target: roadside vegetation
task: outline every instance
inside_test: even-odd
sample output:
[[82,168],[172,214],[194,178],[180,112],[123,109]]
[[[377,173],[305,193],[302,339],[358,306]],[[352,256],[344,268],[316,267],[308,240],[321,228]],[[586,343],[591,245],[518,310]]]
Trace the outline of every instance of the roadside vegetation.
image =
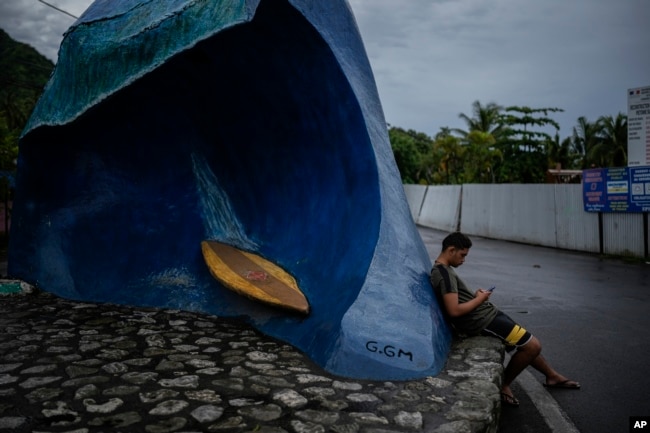
[[552,116],[563,109],[550,107],[536,108],[514,106],[504,107],[492,102],[485,104],[475,100],[471,114],[460,113],[459,117],[466,125],[465,129],[442,128],[433,138],[423,133],[394,126],[389,127],[390,142],[404,183],[419,184],[506,183],[544,183],[549,169],[580,170],[592,167],[623,167],[627,165],[627,116],[621,113],[615,116],[603,116],[593,121],[580,116],[569,137],[560,139],[559,126]]

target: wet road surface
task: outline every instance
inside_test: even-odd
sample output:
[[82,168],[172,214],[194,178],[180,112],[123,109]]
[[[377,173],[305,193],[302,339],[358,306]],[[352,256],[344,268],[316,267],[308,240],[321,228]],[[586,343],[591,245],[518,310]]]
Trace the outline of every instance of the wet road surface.
[[[650,324],[650,265],[645,262],[602,257],[592,254],[559,250],[475,237],[471,237],[474,244],[464,265],[456,271],[472,288],[497,286],[491,300],[540,339],[544,355],[557,370],[582,384],[580,391],[556,390],[549,391],[580,432],[627,432],[629,416],[650,416],[650,339],[648,335]],[[501,432],[540,432],[549,431],[518,414],[530,409],[524,406],[528,397],[519,395],[523,407],[503,410]],[[436,257],[446,233],[424,228],[419,228],[432,259]],[[530,368],[538,382],[542,382],[543,377]]]

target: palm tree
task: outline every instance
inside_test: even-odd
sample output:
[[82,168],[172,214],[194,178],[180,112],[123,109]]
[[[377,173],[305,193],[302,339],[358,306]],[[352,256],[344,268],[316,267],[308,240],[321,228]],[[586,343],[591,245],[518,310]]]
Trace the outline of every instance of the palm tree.
[[448,185],[462,183],[462,164],[465,148],[461,145],[458,137],[449,135],[437,138],[434,142],[434,160],[438,162],[438,167],[434,177],[434,182]]
[[472,105],[472,117],[460,112],[459,116],[467,125],[467,130],[457,129],[451,130],[458,134],[463,138],[467,138],[470,132],[475,131],[490,133],[497,141],[503,131],[504,127],[501,121],[500,111],[504,108],[492,102],[483,107],[477,99]]
[[615,118],[612,116],[603,116],[598,119],[600,140],[591,150],[595,157],[599,159],[602,167],[623,167],[627,165],[627,116],[620,112]]
[[565,138],[564,140],[560,141],[559,134],[556,133],[553,139],[548,141],[548,147],[547,149],[549,161],[549,167],[555,167],[559,166],[564,169],[572,169],[576,168],[576,164],[580,164],[583,154],[577,154],[572,148],[572,141],[570,137]]
[[490,133],[478,131],[471,131],[467,138],[468,142],[467,150],[464,155],[464,172],[463,181],[467,183],[495,183],[495,173],[494,168],[498,163],[502,161],[502,152],[494,148],[495,140]]
[[577,119],[577,126],[573,127],[573,131],[571,139],[574,152],[582,157],[581,168],[588,168],[592,166],[603,166],[594,157],[593,148],[597,147],[600,141],[600,130],[602,126],[597,122],[589,122],[583,115]]

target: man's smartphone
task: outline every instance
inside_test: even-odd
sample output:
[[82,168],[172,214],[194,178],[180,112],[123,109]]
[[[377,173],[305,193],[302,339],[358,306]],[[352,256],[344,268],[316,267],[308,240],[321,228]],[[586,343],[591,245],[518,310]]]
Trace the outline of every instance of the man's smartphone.
[[492,292],[495,288],[495,286],[490,287],[492,288],[487,289],[488,292]]

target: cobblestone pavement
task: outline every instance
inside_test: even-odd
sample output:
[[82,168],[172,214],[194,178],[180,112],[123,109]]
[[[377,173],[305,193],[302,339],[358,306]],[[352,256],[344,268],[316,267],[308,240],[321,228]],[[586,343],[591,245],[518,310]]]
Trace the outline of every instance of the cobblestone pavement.
[[499,410],[498,385],[502,369],[503,352],[493,339],[477,338],[455,343],[447,367],[438,377],[404,382],[382,382],[353,380],[332,376],[312,363],[293,347],[263,335],[245,325],[213,316],[187,312],[68,301],[45,292],[0,295],[0,432],[203,432],[374,433],[397,432],[494,432],[498,424]]

